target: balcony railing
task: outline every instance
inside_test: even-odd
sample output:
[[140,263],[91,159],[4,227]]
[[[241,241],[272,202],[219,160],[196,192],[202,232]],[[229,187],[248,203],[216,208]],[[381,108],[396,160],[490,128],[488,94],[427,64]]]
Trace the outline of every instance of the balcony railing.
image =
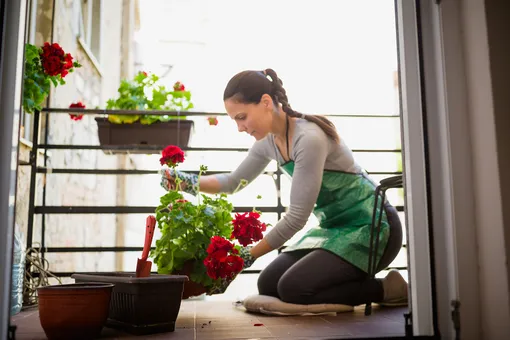
[[[44,258],[45,253],[133,252],[142,252],[142,247],[117,246],[111,247],[51,247],[46,245],[46,224],[45,215],[54,214],[145,214],[154,213],[156,207],[146,206],[50,206],[46,204],[48,192],[46,181],[42,181],[42,204],[36,205],[36,178],[38,174],[76,174],[99,175],[140,175],[157,174],[157,170],[123,169],[87,169],[47,168],[45,156],[43,165],[38,163],[37,156],[41,149],[46,153],[51,150],[132,150],[133,146],[70,145],[62,144],[48,144],[48,137],[50,128],[48,118],[45,125],[44,143],[39,142],[41,136],[39,131],[42,116],[55,113],[60,114],[76,113],[88,115],[109,114],[136,115],[142,114],[161,115],[185,115],[189,117],[198,116],[222,116],[226,114],[203,112],[144,111],[108,110],[73,109],[47,108],[40,112],[34,112],[33,145],[29,163],[19,164],[31,167],[29,195],[27,247],[34,249],[34,215],[41,215],[41,241],[39,250]],[[260,211],[268,213],[276,213],[279,220],[286,211],[278,194],[277,205],[268,207],[256,207]],[[245,152],[249,148],[187,147],[184,151],[232,151]],[[384,118],[399,119],[397,115],[351,115],[331,114],[330,117],[384,119]],[[400,149],[352,149],[353,153],[401,153]],[[277,170],[269,173],[276,175],[274,179],[277,193],[281,190],[281,172]],[[390,176],[402,174],[398,171],[371,171],[370,175]],[[136,150],[162,150],[166,145],[157,146],[139,145]],[[238,212],[251,211],[252,207],[245,207],[235,206],[233,211]],[[59,277],[66,277],[78,272],[57,272],[52,273]],[[258,273],[260,270],[246,270],[242,273]],[[208,171],[208,174],[227,172],[228,171]],[[398,211],[404,211],[403,206],[395,205]],[[399,269],[406,269],[406,267],[395,267]]]

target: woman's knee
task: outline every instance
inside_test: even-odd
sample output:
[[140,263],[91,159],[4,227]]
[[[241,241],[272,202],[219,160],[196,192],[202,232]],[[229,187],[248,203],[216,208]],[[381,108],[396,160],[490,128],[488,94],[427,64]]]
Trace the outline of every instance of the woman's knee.
[[277,290],[278,278],[273,275],[271,275],[271,271],[266,269],[262,270],[257,281],[257,284],[259,295],[277,296]]
[[303,280],[297,280],[291,275],[284,274],[278,282],[277,287],[278,296],[283,302],[297,304],[305,304],[306,302],[307,291],[307,287],[303,283],[307,282]]

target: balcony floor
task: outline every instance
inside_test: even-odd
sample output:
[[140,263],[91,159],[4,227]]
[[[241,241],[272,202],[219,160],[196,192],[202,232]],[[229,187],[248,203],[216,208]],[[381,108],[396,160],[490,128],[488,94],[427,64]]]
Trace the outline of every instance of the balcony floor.
[[[242,339],[303,340],[366,338],[404,336],[404,319],[403,314],[407,312],[407,308],[379,308],[375,305],[371,316],[365,317],[363,306],[357,307],[354,312],[342,313],[337,315],[319,316],[287,317],[266,316],[248,313],[241,307],[236,307],[229,301],[186,300],[182,303],[175,332],[144,336],[133,336],[108,328],[103,328],[102,339],[168,339],[191,340],[211,340],[215,339],[230,340]],[[12,324],[17,326],[16,339],[23,340],[27,339],[35,340],[46,339],[40,324],[37,309],[21,312],[12,318]]]

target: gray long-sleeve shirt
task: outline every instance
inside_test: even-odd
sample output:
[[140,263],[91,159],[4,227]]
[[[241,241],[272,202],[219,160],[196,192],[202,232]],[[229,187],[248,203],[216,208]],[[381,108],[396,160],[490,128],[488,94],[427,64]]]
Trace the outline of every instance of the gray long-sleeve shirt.
[[[273,250],[279,248],[296,233],[304,227],[314,208],[320,189],[324,169],[341,171],[354,173],[360,171],[359,165],[355,162],[351,151],[342,141],[338,144],[328,137],[318,125],[303,119],[297,119],[291,143],[291,159],[295,164],[290,195],[290,205],[286,214],[264,237]],[[220,192],[232,193],[238,186],[242,179],[252,182],[256,177],[262,173],[271,160],[276,160],[280,165],[285,162],[275,143],[273,135],[270,134],[263,139],[255,142],[245,159],[236,170],[228,174],[216,175],[221,185]]]

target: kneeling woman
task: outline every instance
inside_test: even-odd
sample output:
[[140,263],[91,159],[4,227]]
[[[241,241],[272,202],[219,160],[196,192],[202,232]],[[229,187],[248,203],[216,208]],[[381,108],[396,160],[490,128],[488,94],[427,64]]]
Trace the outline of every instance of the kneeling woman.
[[[200,190],[207,193],[233,192],[243,179],[251,182],[262,173],[271,160],[276,160],[283,172],[292,178],[289,209],[285,216],[249,251],[253,259],[279,248],[306,224],[311,212],[319,219],[319,226],[310,230],[294,244],[287,247],[262,272],[258,281],[259,294],[277,297],[285,302],[299,304],[313,304],[328,303],[352,305],[359,305],[368,301],[391,304],[405,304],[407,300],[407,284],[397,271],[392,271],[383,279],[370,279],[367,274],[370,233],[375,196],[375,184],[355,161],[351,151],[340,137],[332,123],[325,117],[298,113],[291,108],[282,82],[272,68],[261,71],[244,71],[234,76],[228,83],[224,92],[224,102],[227,113],[237,124],[239,132],[246,132],[256,139],[246,158],[234,172],[227,174],[201,176],[199,186]],[[402,228],[396,209],[385,201],[380,237],[377,272],[383,270],[394,260],[402,246]],[[184,182],[182,190],[192,192],[197,179],[193,174],[166,172],[163,178],[164,186],[172,186],[174,176],[179,176]]]

